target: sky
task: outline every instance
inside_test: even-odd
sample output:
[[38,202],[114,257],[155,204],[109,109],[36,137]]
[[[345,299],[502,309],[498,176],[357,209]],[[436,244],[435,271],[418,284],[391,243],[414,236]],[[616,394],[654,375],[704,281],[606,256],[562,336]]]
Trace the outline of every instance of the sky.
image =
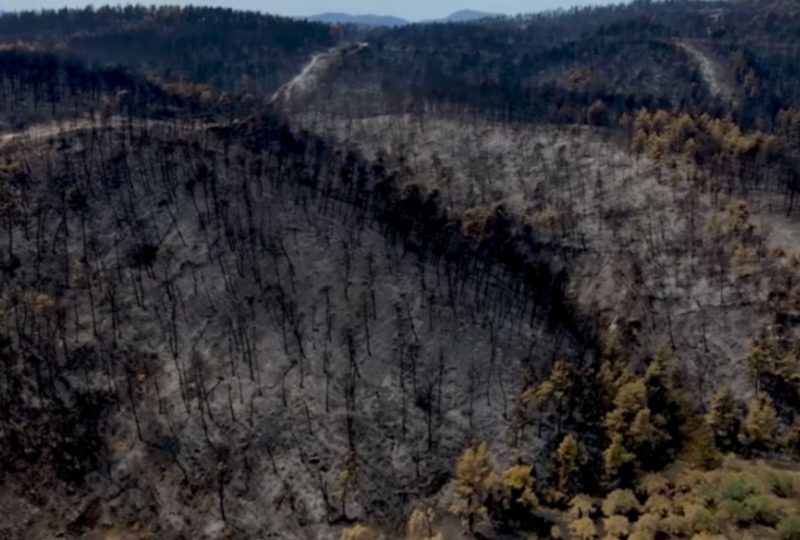
[[[497,13],[513,14],[535,12],[559,8],[567,8],[577,5],[593,5],[610,3],[610,0],[399,0],[194,0],[189,2],[178,0],[138,0],[132,3],[149,4],[174,4],[214,5],[293,16],[305,16],[331,11],[361,14],[393,15],[414,21],[439,18],[461,9],[471,9]],[[84,7],[89,0],[0,0],[0,11],[8,11],[29,9],[71,7]],[[96,6],[108,3],[114,5],[120,3],[118,0],[102,0],[90,2]]]

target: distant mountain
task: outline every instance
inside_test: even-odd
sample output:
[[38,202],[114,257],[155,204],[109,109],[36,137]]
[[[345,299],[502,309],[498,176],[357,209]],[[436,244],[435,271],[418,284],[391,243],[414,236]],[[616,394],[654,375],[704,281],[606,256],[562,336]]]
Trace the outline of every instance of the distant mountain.
[[457,11],[448,16],[437,21],[438,22],[454,23],[469,22],[475,21],[497,16],[496,14],[472,10],[465,10]]
[[[369,27],[395,27],[408,25],[412,23],[404,19],[392,16],[370,15],[356,15],[344,13],[330,12],[311,16],[307,18],[309,21],[318,22],[329,24],[350,24]],[[476,21],[497,16],[496,14],[472,10],[460,10],[444,18],[426,21],[422,22],[459,23]]]
[[403,26],[409,24],[409,21],[396,17],[391,16],[369,15],[354,15],[343,13],[322,13],[324,14],[314,15],[308,18],[309,21],[331,24],[350,24],[362,26],[377,27],[390,27]]

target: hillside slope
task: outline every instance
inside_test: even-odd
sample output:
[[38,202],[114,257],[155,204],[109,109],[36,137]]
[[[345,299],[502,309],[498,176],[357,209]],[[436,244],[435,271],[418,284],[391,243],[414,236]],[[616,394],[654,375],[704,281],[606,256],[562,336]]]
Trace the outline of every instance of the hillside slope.
[[652,2],[453,24],[416,24],[390,29],[326,25],[209,8],[110,8],[22,14],[0,20],[0,408],[0,513],[0,538],[284,538],[441,540],[530,538],[609,539],[792,539],[800,528],[800,257],[797,200],[800,193],[800,109],[795,97],[797,2]]
[[[178,537],[188,531],[213,539],[229,531],[249,537],[275,532],[284,537],[334,537],[330,525],[366,517],[388,520],[418,496],[440,496],[460,449],[472,439],[504,439],[514,396],[529,369],[544,370],[555,355],[582,351],[581,338],[548,307],[554,294],[545,283],[546,265],[539,272],[538,290],[527,291],[503,266],[458,243],[459,227],[447,246],[420,242],[424,215],[387,205],[380,166],[326,146],[321,140],[296,138],[277,120],[265,118],[232,128],[185,126],[181,122],[110,118],[62,128],[56,123],[5,137],[3,187],[14,201],[25,201],[2,240],[4,356],[2,462],[6,474],[0,504],[29,524],[24,530],[7,523],[2,533],[9,538],[48,538],[60,532],[78,536],[106,526],[144,524],[160,538]],[[19,487],[44,482],[51,487],[35,498]],[[25,241],[35,227],[38,242]]]

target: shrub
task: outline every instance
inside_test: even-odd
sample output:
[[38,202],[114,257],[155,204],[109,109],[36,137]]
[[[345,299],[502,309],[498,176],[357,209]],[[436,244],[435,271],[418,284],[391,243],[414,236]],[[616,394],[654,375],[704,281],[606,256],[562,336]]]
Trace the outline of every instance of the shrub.
[[705,483],[704,479],[706,475],[696,470],[689,470],[675,479],[675,489],[677,493],[689,493],[694,491],[700,484]]
[[580,540],[591,540],[597,537],[597,530],[593,521],[588,516],[574,521],[569,524],[569,529],[574,537]]
[[628,535],[630,531],[630,522],[625,516],[610,516],[604,520],[604,527],[606,535],[606,538],[619,538]]
[[713,513],[706,508],[700,505],[696,505],[686,509],[686,514],[689,519],[693,529],[696,533],[713,532],[717,531],[716,519]]
[[756,494],[759,491],[753,486],[741,478],[735,478],[724,481],[720,488],[720,495],[721,499],[727,499],[739,502],[744,501],[748,496]]
[[778,537],[782,540],[800,540],[800,516],[792,516],[783,519],[777,526]]
[[644,508],[647,513],[657,514],[663,516],[665,516],[670,513],[673,505],[671,500],[665,496],[660,494],[656,494],[649,497],[645,503]]
[[715,501],[719,498],[719,493],[715,486],[707,482],[701,482],[694,487],[692,491],[701,501],[708,503]]
[[634,494],[629,490],[617,489],[608,494],[602,505],[602,511],[605,516],[620,515],[625,515],[639,510],[639,503]]
[[777,496],[783,498],[791,498],[796,492],[793,480],[790,476],[780,476],[772,474],[767,478],[767,482],[771,491]]
[[633,527],[633,533],[629,538],[629,540],[653,540],[655,537],[660,525],[661,520],[659,516],[652,514],[643,514]]
[[731,499],[725,499],[720,502],[719,507],[723,517],[729,521],[738,525],[749,525],[753,520],[753,515],[751,511],[744,503],[744,502]]
[[577,495],[571,500],[568,512],[568,516],[574,519],[591,516],[595,509],[593,502],[586,495]]
[[769,526],[774,526],[780,519],[780,515],[778,511],[773,505],[771,500],[766,495],[753,495],[744,500],[744,504],[757,523]]
[[642,477],[637,486],[637,491],[641,494],[649,496],[657,494],[666,494],[669,490],[669,482],[666,477],[661,474],[655,473],[648,473]]
[[659,530],[664,533],[665,533],[671,537],[682,537],[690,534],[692,527],[688,518],[684,516],[675,514],[670,514],[662,519],[660,523]]

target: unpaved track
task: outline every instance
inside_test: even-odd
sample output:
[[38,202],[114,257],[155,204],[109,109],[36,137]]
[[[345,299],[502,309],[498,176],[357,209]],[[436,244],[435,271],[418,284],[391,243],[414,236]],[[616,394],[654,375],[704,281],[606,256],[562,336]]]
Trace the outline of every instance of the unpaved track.
[[307,95],[313,92],[324,75],[344,58],[361,50],[368,47],[368,43],[359,43],[336,46],[325,52],[315,54],[304,67],[301,72],[290,81],[282,86],[275,92],[270,100],[270,104],[285,105],[297,98]]
[[733,87],[724,74],[723,69],[702,50],[693,43],[686,41],[677,41],[676,45],[687,53],[695,62],[699,68],[702,76],[712,95],[725,101],[731,103],[735,102],[735,92]]
[[78,121],[67,124],[63,122],[53,122],[41,124],[35,124],[18,131],[0,134],[0,147],[17,140],[21,140],[34,142],[54,137],[63,134],[89,129],[97,124],[92,119],[83,119]]
[[[284,106],[298,98],[310,94],[315,90],[323,76],[345,58],[368,47],[368,43],[364,43],[340,45],[313,56],[298,75],[278,89],[271,97],[270,104]],[[0,149],[13,141],[29,142],[37,142],[65,134],[96,128],[108,128],[117,129],[127,126],[126,119],[117,115],[102,122],[99,117],[78,119],[69,121],[56,121],[28,126],[20,130],[0,134]],[[214,127],[221,124],[203,124],[199,126],[193,124],[190,129],[200,130]],[[145,125],[145,120],[134,120],[134,126]],[[166,122],[146,120],[148,126]]]
[[40,124],[32,124],[20,130],[6,133],[0,133],[0,148],[18,141],[24,143],[35,143],[63,135],[93,129],[119,129],[126,128],[130,125],[135,128],[164,126],[165,127],[178,127],[182,130],[197,132],[203,130],[228,124],[212,123],[202,123],[179,121],[177,125],[175,121],[169,120],[136,119],[130,120],[120,116],[114,116],[102,121],[99,116],[94,118],[89,117],[68,121],[59,120]]

